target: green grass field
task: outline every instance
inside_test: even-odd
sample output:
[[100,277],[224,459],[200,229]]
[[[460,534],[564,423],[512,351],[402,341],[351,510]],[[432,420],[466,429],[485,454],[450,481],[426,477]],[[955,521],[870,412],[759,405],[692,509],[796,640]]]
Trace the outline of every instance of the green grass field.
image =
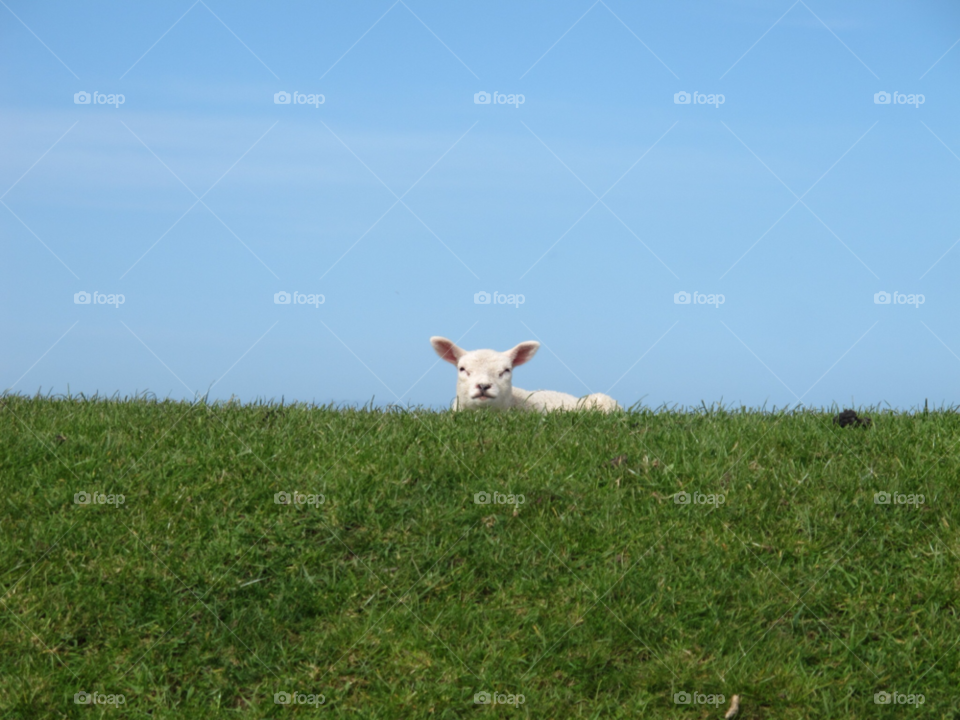
[[[464,718],[723,718],[733,694],[742,697],[738,718],[960,718],[960,544],[958,511],[960,416],[954,412],[899,414],[867,409],[873,427],[840,429],[828,414],[710,411],[535,415],[358,410],[287,406],[5,397],[0,400],[0,718],[135,717],[263,717]],[[523,504],[476,503],[477,493],[497,494]],[[297,491],[304,503],[277,504],[276,493]],[[74,702],[80,691],[96,693],[94,707]],[[281,692],[296,693],[291,704],[274,703]],[[878,491],[894,494],[888,505],[874,502]],[[888,705],[874,701],[881,692],[895,693]],[[485,691],[500,704],[474,702]]]

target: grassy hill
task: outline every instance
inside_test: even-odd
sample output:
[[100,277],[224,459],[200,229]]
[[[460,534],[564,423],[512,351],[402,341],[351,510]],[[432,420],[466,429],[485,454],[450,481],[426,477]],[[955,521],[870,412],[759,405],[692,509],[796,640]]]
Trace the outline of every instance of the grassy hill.
[[[377,718],[722,718],[735,694],[742,700],[738,718],[960,718],[960,546],[958,509],[960,417],[951,411],[912,415],[867,410],[872,427],[840,429],[828,414],[701,410],[539,416],[338,409],[291,406],[5,397],[0,402],[0,718],[113,717],[352,717]],[[95,693],[96,709],[74,701],[80,691]],[[290,704],[276,704],[275,693],[295,693]]]

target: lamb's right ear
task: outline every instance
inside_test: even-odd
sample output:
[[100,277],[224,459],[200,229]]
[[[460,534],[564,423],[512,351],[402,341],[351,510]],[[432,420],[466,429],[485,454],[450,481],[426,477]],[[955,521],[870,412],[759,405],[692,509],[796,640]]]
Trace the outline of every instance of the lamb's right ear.
[[519,344],[506,353],[511,357],[513,367],[521,365],[529,361],[536,353],[541,343],[534,341],[528,341]]
[[467,352],[462,349],[450,340],[446,338],[438,336],[433,336],[430,340],[432,346],[439,356],[444,360],[452,364],[457,365],[460,357]]

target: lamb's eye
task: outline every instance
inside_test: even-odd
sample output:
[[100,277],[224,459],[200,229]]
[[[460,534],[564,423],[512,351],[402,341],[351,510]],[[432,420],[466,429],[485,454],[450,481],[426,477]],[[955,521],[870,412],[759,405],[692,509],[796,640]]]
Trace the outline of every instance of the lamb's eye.
[[505,374],[510,373],[510,368],[506,368],[498,375],[502,378]]
[[464,372],[466,371],[464,367],[460,367],[459,370],[460,372]]

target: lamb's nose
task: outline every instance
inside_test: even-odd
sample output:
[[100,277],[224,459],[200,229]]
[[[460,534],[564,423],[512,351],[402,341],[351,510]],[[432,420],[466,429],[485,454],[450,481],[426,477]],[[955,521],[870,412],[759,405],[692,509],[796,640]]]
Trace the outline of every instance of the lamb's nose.
[[477,387],[482,391],[480,392],[484,392],[492,387],[492,384],[479,384],[478,382]]

